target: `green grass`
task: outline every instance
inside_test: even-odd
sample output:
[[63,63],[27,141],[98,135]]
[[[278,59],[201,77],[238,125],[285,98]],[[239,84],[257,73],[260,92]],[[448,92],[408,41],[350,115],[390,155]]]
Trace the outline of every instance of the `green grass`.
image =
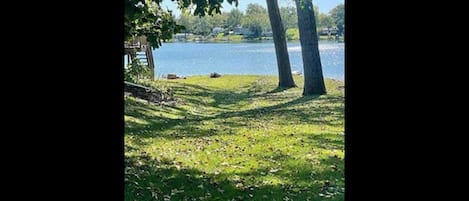
[[[286,30],[286,34],[287,40],[292,41],[299,41],[299,29],[297,28],[290,28]],[[321,35],[318,39],[321,40],[335,40],[335,35],[331,35],[333,36],[331,38],[328,38],[328,36]],[[339,36],[339,41],[344,41],[344,36]]]
[[223,33],[219,33],[215,38],[214,40],[217,41],[227,41],[236,42],[240,42],[244,41],[244,37],[241,35],[224,35]]
[[[331,36],[331,38],[328,38],[328,36],[321,35],[320,37],[319,35],[319,40],[335,40],[335,36],[333,36],[335,35]],[[344,41],[344,36],[339,36],[339,41]]]
[[295,76],[295,82],[299,87],[286,90],[276,90],[278,79],[274,76],[237,76],[226,75],[219,78],[208,78],[208,76],[194,76],[183,80],[157,81],[153,85],[163,85],[174,90],[175,95],[178,100],[174,106],[153,105],[133,98],[125,98],[125,161],[126,165],[125,184],[125,200],[280,200],[344,200],[344,91],[337,87],[345,84],[340,81],[326,79],[327,95],[302,97],[303,77]]

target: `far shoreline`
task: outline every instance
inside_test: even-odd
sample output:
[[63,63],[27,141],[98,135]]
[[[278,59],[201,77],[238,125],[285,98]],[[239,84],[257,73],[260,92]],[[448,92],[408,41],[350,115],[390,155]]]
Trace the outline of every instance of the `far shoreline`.
[[[274,75],[250,74],[224,74],[217,72],[223,76],[215,78],[210,78],[210,73],[206,74],[188,75],[178,75],[176,76],[181,76],[181,78],[175,79],[169,79],[162,77],[155,77],[154,79],[155,81],[160,80],[180,80],[187,79],[193,77],[195,78],[200,77],[206,77],[210,79],[219,79],[228,76],[257,76],[274,77],[278,77],[278,75]],[[330,77],[324,77],[324,79],[328,79],[333,81],[344,82],[345,82],[345,79],[344,78]],[[303,77],[303,75],[293,75],[293,77]]]
[[[265,43],[269,42],[273,43],[273,40],[269,39],[265,39],[261,40],[235,40],[231,41],[225,40],[201,40],[195,41],[191,40],[183,41],[169,41],[163,42],[163,44],[178,43],[222,43],[220,44],[226,43],[238,44],[241,43]],[[340,43],[344,43],[346,42],[342,39],[337,41],[338,40],[332,40],[323,39],[318,41],[319,42],[329,42]],[[299,40],[287,40],[287,43],[292,43],[290,42],[298,43],[301,41]]]

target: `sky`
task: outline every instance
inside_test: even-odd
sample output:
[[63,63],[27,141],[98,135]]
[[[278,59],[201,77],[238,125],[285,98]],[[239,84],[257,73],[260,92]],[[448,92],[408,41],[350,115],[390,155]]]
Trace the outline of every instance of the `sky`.
[[[313,0],[313,5],[317,6],[319,8],[319,12],[324,13],[328,13],[331,9],[340,4],[344,4],[344,0]],[[243,13],[249,3],[256,3],[261,5],[267,9],[266,0],[239,0],[238,10],[239,8]],[[180,11],[177,7],[176,3],[172,1],[167,0],[162,3],[163,7],[172,10],[174,15],[178,16],[180,15]],[[288,6],[293,7],[295,6],[294,0],[278,0],[279,6],[280,7],[284,7]],[[225,1],[223,4],[223,7],[222,12],[228,12],[233,8],[235,8],[235,6],[230,4]]]

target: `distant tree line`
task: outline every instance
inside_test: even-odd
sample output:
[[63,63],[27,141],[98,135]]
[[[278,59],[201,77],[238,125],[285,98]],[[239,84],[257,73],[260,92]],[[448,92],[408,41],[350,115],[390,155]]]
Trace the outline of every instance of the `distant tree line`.
[[[228,12],[223,12],[219,15],[215,15],[211,16],[207,15],[203,17],[195,16],[188,11],[182,13],[175,20],[178,25],[185,26],[180,32],[183,33],[190,33],[205,36],[214,34],[214,28],[217,35],[219,29],[221,28],[225,34],[231,33],[232,34],[245,35],[245,37],[260,37],[267,33],[272,33],[268,13],[266,8],[259,4],[252,4],[252,3],[247,6],[246,12],[242,12],[238,9],[235,8]],[[328,13],[319,13],[317,6],[314,6],[314,12],[317,13],[315,17],[317,24],[318,33],[322,30],[327,29],[332,30],[336,30],[339,35],[343,35],[344,25],[344,5],[340,4],[333,9]],[[294,7],[281,7],[280,10],[281,19],[288,39],[298,39],[298,26],[297,9]]]

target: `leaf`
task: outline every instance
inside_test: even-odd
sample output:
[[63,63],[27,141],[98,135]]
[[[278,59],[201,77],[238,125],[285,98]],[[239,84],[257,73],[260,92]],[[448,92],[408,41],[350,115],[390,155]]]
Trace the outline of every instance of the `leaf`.
[[278,169],[272,169],[268,172],[273,173],[278,172],[280,170]]
[[219,165],[225,166],[229,166],[229,163],[228,162],[224,162]]
[[244,186],[243,183],[238,183],[234,186],[237,188],[242,188]]

